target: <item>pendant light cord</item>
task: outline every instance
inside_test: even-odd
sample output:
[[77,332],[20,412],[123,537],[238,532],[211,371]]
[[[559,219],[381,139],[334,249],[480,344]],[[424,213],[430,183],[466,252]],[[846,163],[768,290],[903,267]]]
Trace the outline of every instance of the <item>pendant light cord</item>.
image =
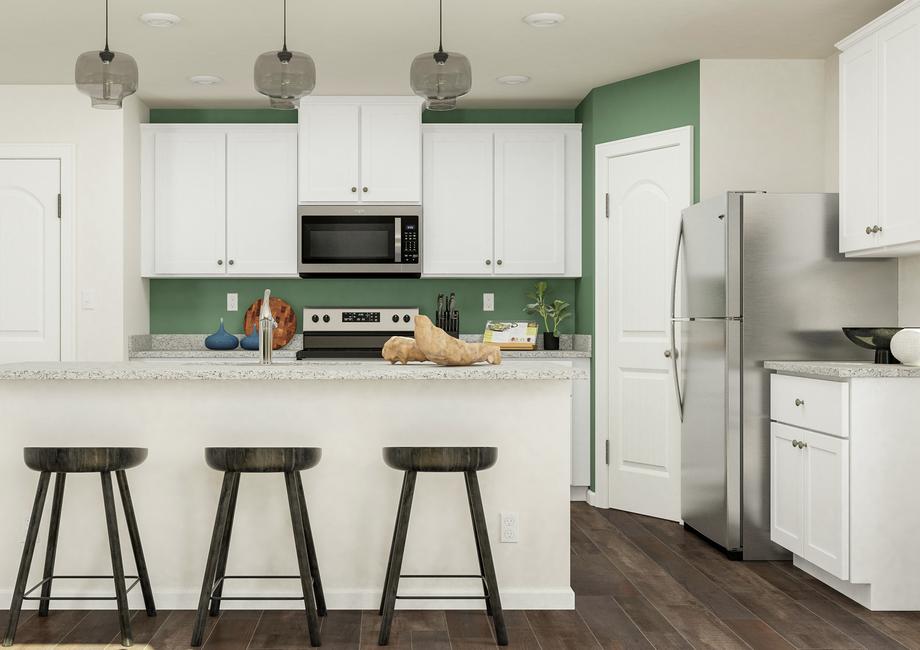
[[439,52],[443,52],[443,0],[439,0]]
[[105,0],[105,51],[108,52],[109,50],[108,34],[109,30],[109,0]]
[[282,51],[287,51],[286,40],[286,14],[287,0],[283,0],[283,47]]

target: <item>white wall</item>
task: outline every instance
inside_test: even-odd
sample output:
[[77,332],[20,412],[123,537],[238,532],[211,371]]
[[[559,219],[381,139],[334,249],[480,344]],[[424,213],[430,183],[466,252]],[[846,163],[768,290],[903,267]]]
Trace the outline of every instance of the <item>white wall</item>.
[[[126,223],[126,205],[138,203],[136,185],[125,184],[125,135],[147,111],[137,99],[129,98],[126,111],[105,111],[91,108],[89,98],[77,92],[73,85],[0,85],[0,143],[66,143],[75,145],[75,268],[71,278],[64,274],[64,281],[72,281],[76,298],[76,355],[78,360],[112,361],[124,359],[126,334],[125,249]],[[142,308],[139,304],[142,300],[132,281],[130,301],[133,327]],[[93,310],[81,309],[81,296],[84,291],[94,292],[97,301]],[[128,220],[136,220],[137,211],[135,207]]]
[[729,190],[760,190],[780,192],[824,191],[825,185],[825,121],[825,60],[701,60],[700,67],[700,191],[703,198]]

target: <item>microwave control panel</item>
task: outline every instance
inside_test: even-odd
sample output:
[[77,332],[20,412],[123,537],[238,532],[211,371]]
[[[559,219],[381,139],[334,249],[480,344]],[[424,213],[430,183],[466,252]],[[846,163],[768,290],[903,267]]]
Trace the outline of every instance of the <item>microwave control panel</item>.
[[402,263],[407,264],[416,264],[419,260],[419,227],[417,218],[403,218],[401,239],[402,245]]

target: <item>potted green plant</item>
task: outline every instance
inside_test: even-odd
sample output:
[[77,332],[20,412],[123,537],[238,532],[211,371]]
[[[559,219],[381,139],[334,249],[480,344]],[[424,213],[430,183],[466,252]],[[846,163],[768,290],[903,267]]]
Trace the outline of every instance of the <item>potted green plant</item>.
[[[525,313],[538,315],[543,321],[544,327],[543,340],[545,350],[559,350],[559,325],[572,315],[569,303],[556,298],[552,303],[548,303],[548,285],[544,280],[535,284],[534,291],[527,296],[532,301],[524,309]],[[548,324],[553,321],[553,328]]]

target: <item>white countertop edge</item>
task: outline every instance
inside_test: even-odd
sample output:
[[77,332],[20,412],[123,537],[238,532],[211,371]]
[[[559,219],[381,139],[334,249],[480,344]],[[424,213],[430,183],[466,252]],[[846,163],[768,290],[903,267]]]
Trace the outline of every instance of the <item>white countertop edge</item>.
[[[224,359],[230,358],[249,359],[256,359],[260,356],[258,352],[237,349],[224,351],[194,350],[149,350],[132,352],[130,359],[205,359],[209,358]],[[504,350],[502,354],[502,358],[554,359],[591,358],[591,353],[587,351],[571,350],[536,350],[532,351]],[[287,349],[281,349],[273,352],[273,356],[280,359],[296,357],[296,351]],[[314,359],[318,362],[322,359]]]
[[920,367],[914,367],[897,364],[886,365],[861,362],[808,361],[764,361],[764,369],[785,373],[836,378],[920,378]]
[[224,364],[163,364],[149,365],[141,363],[41,363],[0,365],[0,381],[95,380],[221,381],[232,380],[292,381],[361,381],[374,380],[403,381],[456,380],[491,381],[500,380],[563,380],[588,379],[588,371],[563,366],[531,364],[514,367],[482,365],[455,367],[444,367],[428,363],[393,365],[374,361],[370,362],[288,363],[268,366]]

